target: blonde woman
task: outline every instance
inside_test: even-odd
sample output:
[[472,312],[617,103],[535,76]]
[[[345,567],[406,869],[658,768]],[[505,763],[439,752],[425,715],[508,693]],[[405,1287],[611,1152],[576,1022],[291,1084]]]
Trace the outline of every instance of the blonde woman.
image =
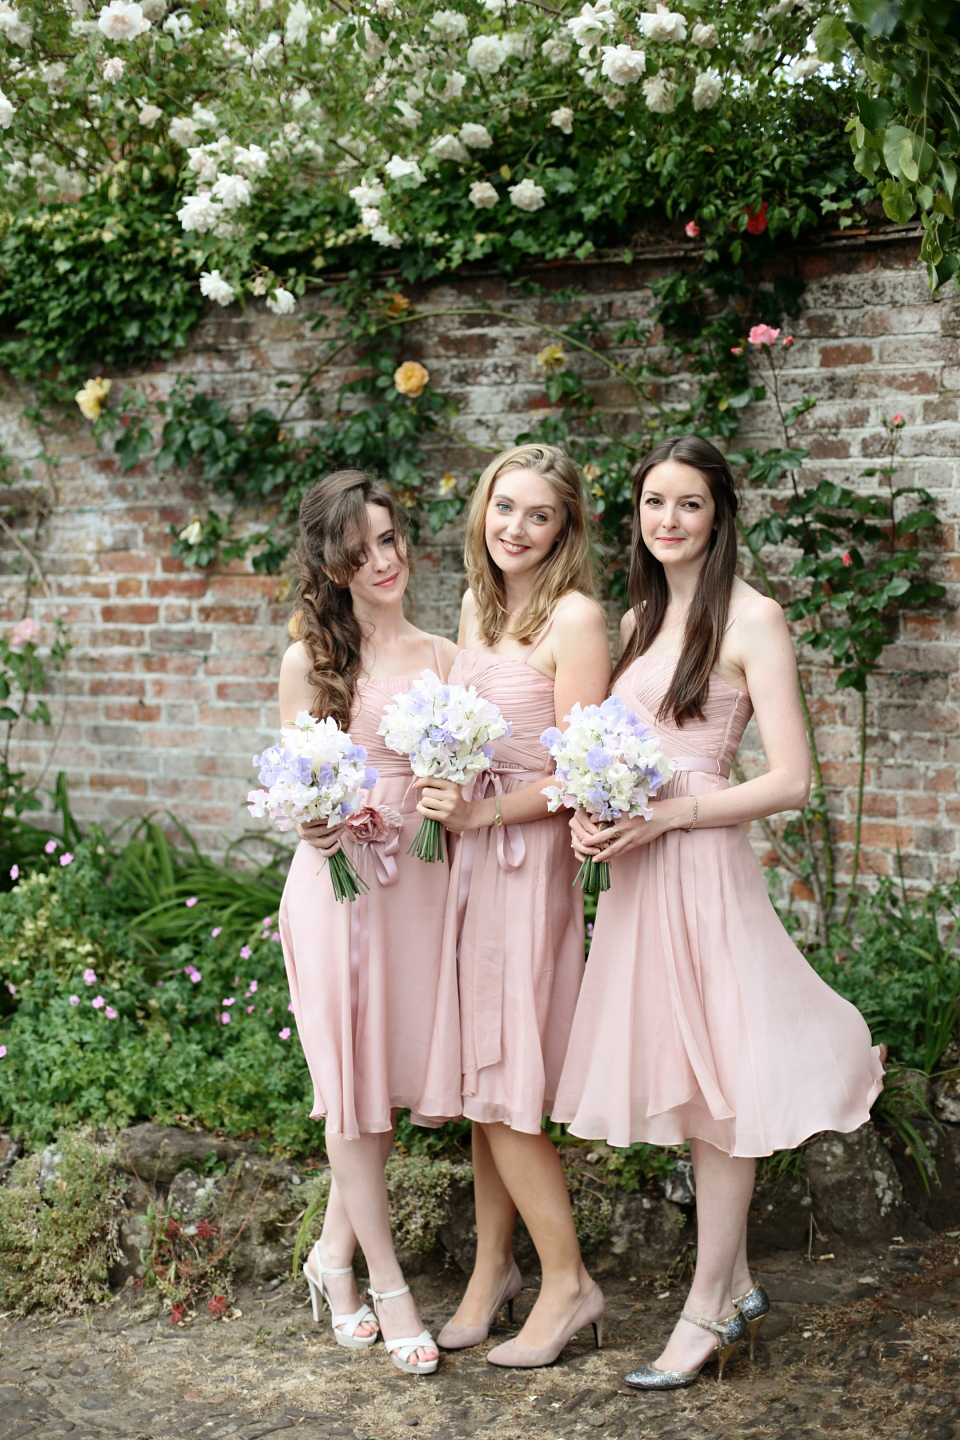
[[540,1123],[553,1102],[584,968],[582,900],[563,816],[549,816],[542,789],[551,765],[539,735],[562,720],[575,702],[597,703],[605,696],[612,668],[603,613],[594,596],[586,496],[579,470],[568,456],[552,446],[525,445],[500,454],[483,472],[468,512],[465,557],[469,586],[463,602],[458,653],[449,677],[499,705],[514,733],[495,747],[493,769],[468,793],[447,782],[423,782],[419,810],[462,835],[450,892],[462,909],[459,950],[465,1115],[472,1120],[478,1243],[475,1268],[459,1310],[437,1339],[444,1348],[463,1348],[484,1341],[501,1306],[512,1303],[522,1284],[511,1250],[516,1212],[521,1213],[542,1262],[541,1293],[516,1340],[496,1347],[487,1357],[494,1364],[528,1368],[552,1362],[576,1330],[593,1323],[599,1344],[604,1299],[582,1264],[560,1160]]

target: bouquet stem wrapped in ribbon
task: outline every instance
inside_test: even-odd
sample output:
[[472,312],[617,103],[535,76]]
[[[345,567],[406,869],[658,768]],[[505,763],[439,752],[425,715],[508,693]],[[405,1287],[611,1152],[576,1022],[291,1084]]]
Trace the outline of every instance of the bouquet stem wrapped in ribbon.
[[[415,777],[445,779],[463,787],[490,766],[493,756],[493,742],[513,733],[497,707],[479,696],[474,688],[444,684],[434,672],[425,669],[411,687],[385,708],[379,731],[389,749],[408,756]],[[441,861],[444,855],[444,828],[438,820],[424,817],[408,852],[427,862]]]
[[[626,816],[653,816],[648,801],[674,775],[675,763],[662,750],[652,731],[616,697],[612,696],[599,705],[582,707],[577,703],[565,720],[568,728],[562,732],[554,726],[543,733],[540,740],[556,762],[555,783],[543,788],[552,812],[562,805],[572,810],[581,809],[595,819],[615,821]],[[584,860],[576,878],[584,892],[594,895],[610,888],[609,863],[588,858]]]
[[[307,712],[300,712],[293,724],[283,726],[279,742],[252,759],[259,768],[259,782],[268,788],[252,791],[247,796],[248,809],[255,818],[270,817],[281,831],[289,831],[299,824],[325,818],[330,825],[345,823],[365,810],[365,793],[376,785],[380,774],[366,763],[367,753],[363,746],[357,746],[332,718],[317,720]],[[352,901],[369,889],[342,848],[328,859],[335,899]]]

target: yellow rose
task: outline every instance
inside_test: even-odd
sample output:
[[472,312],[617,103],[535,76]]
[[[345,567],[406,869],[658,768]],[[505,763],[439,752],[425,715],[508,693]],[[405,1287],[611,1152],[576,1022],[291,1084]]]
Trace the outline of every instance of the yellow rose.
[[584,468],[583,472],[584,478],[587,482],[591,482],[599,478],[601,471],[600,466],[590,461]]
[[203,525],[199,516],[194,516],[191,522],[183,529],[179,533],[179,539],[192,546],[197,546],[202,538],[203,534]]
[[551,343],[538,352],[535,358],[538,365],[547,373],[563,368],[566,362],[566,357],[562,345],[555,343]]
[[419,397],[430,380],[429,373],[423,365],[414,361],[406,361],[401,364],[394,373],[393,382],[398,392],[414,398]]
[[447,472],[440,478],[439,491],[441,496],[446,497],[455,491],[457,483],[456,476],[451,472]]
[[81,390],[76,393],[75,399],[84,417],[94,422],[100,415],[103,403],[110,391],[112,382],[108,379],[104,381],[100,376],[93,379],[88,379]]

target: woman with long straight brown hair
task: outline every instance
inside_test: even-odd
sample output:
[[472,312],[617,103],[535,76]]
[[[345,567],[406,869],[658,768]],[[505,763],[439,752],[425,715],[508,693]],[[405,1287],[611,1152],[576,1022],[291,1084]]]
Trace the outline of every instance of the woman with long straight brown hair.
[[[436,1370],[439,1355],[405,1284],[393,1246],[384,1171],[398,1109],[409,1107],[413,1120],[433,1126],[460,1115],[460,1065],[455,964],[443,944],[449,871],[446,861],[427,865],[406,853],[419,822],[408,761],[387,749],[377,732],[385,706],[427,667],[444,676],[457,653],[451,641],[419,631],[405,616],[402,604],[409,576],[405,515],[394,494],[359,470],[332,473],[306,493],[300,509],[298,639],[284,654],[280,679],[280,722],[289,723],[302,711],[336,720],[367,753],[380,778],[370,796],[362,828],[327,827],[324,821],[303,825],[283,896],[279,926],[298,1031],[314,1085],[313,1117],[323,1117],[332,1182],[321,1235],[304,1266],[316,1318],[325,1299],[338,1345],[366,1349],[381,1335],[397,1367],[420,1375]],[[351,903],[337,903],[325,862],[343,844],[369,889]],[[366,1259],[376,1316],[360,1300],[351,1265],[358,1241]]]
[[461,904],[459,962],[463,1064],[463,1113],[472,1120],[478,1251],[474,1270],[459,1310],[437,1338],[443,1348],[463,1348],[484,1341],[501,1306],[511,1304],[522,1284],[513,1256],[513,1231],[519,1209],[543,1267],[541,1292],[517,1339],[496,1347],[486,1358],[497,1365],[528,1367],[551,1363],[574,1332],[592,1323],[599,1334],[604,1299],[582,1264],[560,1160],[541,1123],[553,1100],[583,971],[583,909],[566,827],[561,816],[549,815],[542,789],[552,764],[539,736],[564,718],[575,702],[596,703],[605,695],[611,669],[604,614],[595,600],[586,496],[578,467],[563,451],[547,445],[524,445],[498,455],[481,476],[467,516],[465,556],[469,584],[461,614],[460,646],[449,680],[476,687],[513,725],[513,736],[496,743],[492,768],[468,794],[445,782],[422,782],[420,809],[461,834],[451,887],[451,905]]
[[[611,690],[651,726],[677,771],[653,803],[653,819],[622,819],[602,829],[581,811],[570,820],[575,853],[611,861],[611,890],[601,895],[587,969],[553,1114],[577,1135],[618,1145],[690,1143],[696,1186],[698,1229],[697,1264],[683,1313],[658,1360],[626,1376],[640,1389],[672,1389],[692,1383],[708,1359],[723,1361],[746,1333],[751,1342],[770,1305],[752,1279],[747,1262],[746,1225],[757,1157],[794,1147],[819,1130],[853,1131],[865,1121],[882,1084],[881,1057],[859,1012],[818,978],[779,922],[743,825],[806,803],[811,773],[793,646],[781,608],[735,576],[737,491],[724,456],[700,436],[688,436],[657,445],[643,460],[634,479],[635,518],[630,580],[631,607],[621,626],[623,649]],[[768,766],[766,774],[729,789],[729,769],[751,713],[757,720]]]

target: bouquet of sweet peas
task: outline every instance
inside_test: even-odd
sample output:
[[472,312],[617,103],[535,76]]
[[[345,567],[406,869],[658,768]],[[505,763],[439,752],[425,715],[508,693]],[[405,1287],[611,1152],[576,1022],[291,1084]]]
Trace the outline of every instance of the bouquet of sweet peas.
[[[462,787],[491,765],[494,741],[512,734],[511,726],[504,720],[498,707],[479,696],[475,688],[444,684],[434,672],[425,669],[409,691],[398,696],[395,702],[385,708],[379,731],[389,749],[408,756],[415,777],[444,778]],[[433,818],[424,818],[407,853],[414,853],[423,861],[436,862],[443,858],[443,825]]]
[[[582,707],[577,703],[566,718],[567,728],[562,732],[554,726],[543,733],[540,740],[556,762],[556,783],[544,788],[552,812],[562,806],[582,810],[599,819],[615,821],[623,817],[640,815],[651,819],[649,800],[675,772],[674,762],[662,750],[652,731],[614,695],[601,704]],[[576,879],[586,893],[595,894],[610,888],[609,863],[589,858],[583,861]]]
[[[252,759],[259,768],[259,782],[268,788],[249,792],[247,797],[248,809],[255,818],[270,817],[281,831],[291,830],[298,824],[325,818],[332,826],[346,821],[365,806],[365,792],[373,788],[379,778],[378,772],[366,764],[367,751],[354,743],[332,718],[318,720],[307,712],[300,712],[293,723],[283,726],[279,742]],[[328,859],[336,900],[353,900],[368,889],[343,848]]]

